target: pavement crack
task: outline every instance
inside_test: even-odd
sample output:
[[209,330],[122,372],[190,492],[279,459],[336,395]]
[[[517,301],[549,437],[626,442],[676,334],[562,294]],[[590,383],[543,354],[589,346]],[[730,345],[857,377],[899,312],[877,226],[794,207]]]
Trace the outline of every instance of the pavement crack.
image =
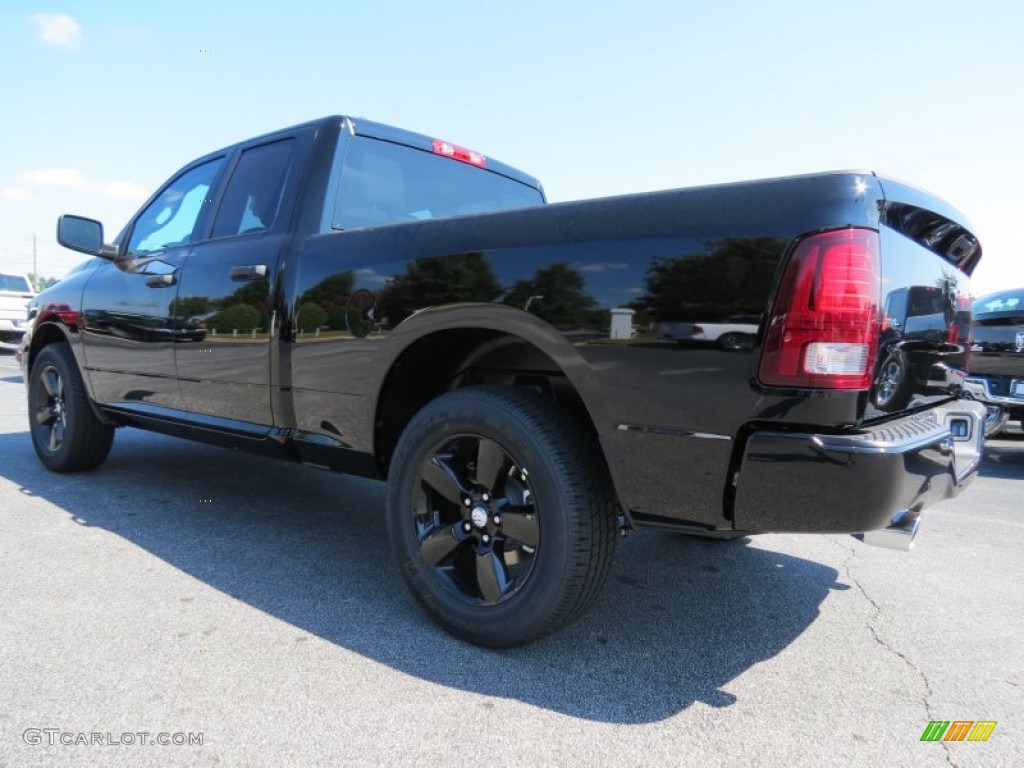
[[[931,683],[924,671],[903,652],[895,648],[881,636],[874,622],[882,613],[882,608],[871,596],[853,573],[851,565],[857,554],[856,546],[846,546],[836,541],[837,546],[847,551],[848,555],[843,562],[843,569],[849,582],[853,584],[862,597],[870,604],[873,610],[873,615],[866,620],[865,625],[876,643],[889,653],[897,657],[921,679],[924,687],[924,695],[919,699],[925,711],[927,721],[940,719],[934,714],[931,704],[931,700],[934,693]],[[949,745],[944,742],[940,743],[945,752],[947,764],[953,768],[960,768],[954,760]]]

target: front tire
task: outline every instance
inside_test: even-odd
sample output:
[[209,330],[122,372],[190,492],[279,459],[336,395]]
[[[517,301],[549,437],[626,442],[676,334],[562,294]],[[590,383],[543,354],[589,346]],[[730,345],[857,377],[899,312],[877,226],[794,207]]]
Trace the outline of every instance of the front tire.
[[591,601],[607,575],[616,538],[616,504],[608,476],[594,442],[574,419],[550,402],[529,391],[498,387],[472,387],[445,394],[425,406],[411,421],[400,438],[392,460],[387,497],[387,510],[391,545],[410,590],[432,618],[448,631],[479,646],[506,647],[531,642],[566,625]]
[[40,460],[48,469],[58,472],[73,472],[93,469],[103,463],[110,451],[115,428],[101,422],[94,412],[72,352],[66,344],[54,343],[41,350],[31,366],[28,393],[30,429],[34,448]]

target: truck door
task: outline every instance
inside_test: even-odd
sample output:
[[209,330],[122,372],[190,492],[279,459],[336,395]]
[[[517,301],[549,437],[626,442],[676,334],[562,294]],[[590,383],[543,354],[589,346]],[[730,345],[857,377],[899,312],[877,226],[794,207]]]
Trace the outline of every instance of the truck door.
[[119,260],[98,265],[83,291],[83,340],[87,370],[97,401],[151,412],[159,410],[183,411],[184,407],[176,377],[174,348],[181,339],[182,330],[172,321],[176,284],[194,240],[208,222],[210,193],[226,160],[222,156],[190,166],[169,181],[150,204],[141,210],[132,223]]
[[213,418],[258,425],[273,424],[270,394],[270,348],[275,320],[271,296],[280,256],[289,238],[289,212],[283,202],[294,158],[296,140],[287,138],[242,149],[237,156],[220,200],[215,201],[217,211],[210,237],[193,247],[184,266],[178,288],[174,322],[190,342],[175,345],[177,370],[185,405],[195,421],[210,423]]

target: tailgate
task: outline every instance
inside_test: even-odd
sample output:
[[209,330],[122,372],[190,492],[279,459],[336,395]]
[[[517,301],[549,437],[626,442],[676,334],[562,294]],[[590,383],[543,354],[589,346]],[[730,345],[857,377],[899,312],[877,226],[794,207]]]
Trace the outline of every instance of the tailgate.
[[981,247],[962,214],[938,198],[898,182],[880,179],[885,197],[880,214],[880,247],[882,283],[881,332],[871,395],[865,416],[868,420],[903,413],[961,394],[968,368],[971,324],[970,276],[981,257]]

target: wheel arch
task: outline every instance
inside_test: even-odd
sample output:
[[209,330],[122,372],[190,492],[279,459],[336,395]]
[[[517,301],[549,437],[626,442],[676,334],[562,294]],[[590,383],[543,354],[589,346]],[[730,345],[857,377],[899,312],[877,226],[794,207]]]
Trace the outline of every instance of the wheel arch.
[[[51,321],[42,323],[33,329],[29,347],[25,350],[26,358],[25,372],[30,372],[33,364],[40,351],[48,345],[56,343],[66,343],[73,348],[70,332],[63,323]],[[79,355],[75,354],[76,361]]]
[[382,477],[387,477],[392,454],[403,429],[422,407],[445,392],[476,384],[496,384],[534,389],[564,407],[596,442],[599,455],[616,490],[620,508],[625,511],[615,473],[590,406],[592,395],[591,367],[561,332],[530,314],[509,306],[489,304],[468,304],[427,309],[407,319],[391,335],[392,353],[373,389],[373,450]]
[[54,319],[39,324],[33,330],[29,345],[25,351],[24,377],[27,387],[33,365],[40,352],[45,348],[53,344],[66,344],[71,351],[80,374],[92,411],[101,422],[107,424],[114,424],[98,406],[94,400],[90,380],[86,373],[79,346],[75,343],[77,332],[58,319]]

